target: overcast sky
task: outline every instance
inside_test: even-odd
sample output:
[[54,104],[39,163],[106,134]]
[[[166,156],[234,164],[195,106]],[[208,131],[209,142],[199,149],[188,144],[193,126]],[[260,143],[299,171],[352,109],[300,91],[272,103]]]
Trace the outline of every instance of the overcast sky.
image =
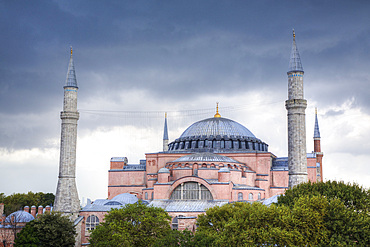
[[80,119],[78,124],[77,181],[80,199],[107,198],[107,180],[110,157],[127,156],[131,164],[145,158],[145,153],[161,151],[162,145],[164,114],[167,110],[170,141],[176,139],[193,122],[213,116],[216,102],[220,102],[220,112],[223,117],[232,119],[247,127],[256,136],[269,144],[269,151],[280,157],[287,156],[287,135],[285,101],[287,97],[287,75],[292,39],[292,28],[296,30],[296,39],[305,73],[305,98],[309,101],[306,112],[307,152],[313,151],[314,110],[317,106],[322,142],[324,178],[354,182],[370,187],[370,6],[370,1],[201,1],[197,0],[175,1],[8,1],[0,0],[0,169],[0,191],[9,194],[16,192],[41,191],[55,193],[59,166],[60,117],[63,101],[63,91],[69,59],[69,48],[72,44],[79,91],[78,104]]

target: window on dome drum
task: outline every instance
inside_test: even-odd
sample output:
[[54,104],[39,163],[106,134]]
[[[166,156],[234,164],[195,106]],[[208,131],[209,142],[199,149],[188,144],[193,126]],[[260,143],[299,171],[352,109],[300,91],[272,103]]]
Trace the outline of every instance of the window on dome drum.
[[185,182],[176,187],[173,191],[170,199],[175,200],[213,200],[213,197],[210,191],[203,185],[199,183],[195,182]]
[[145,192],[145,200],[148,200],[148,194],[149,193]]
[[243,194],[244,193],[240,192],[238,194],[238,199],[239,201],[243,200]]
[[154,192],[152,192],[151,194],[151,198],[153,201],[154,197]]
[[249,200],[253,200],[253,193],[249,193]]
[[119,202],[115,201],[111,201],[104,204],[105,205],[123,205]]
[[261,200],[261,193],[258,193],[258,200]]
[[87,231],[92,230],[94,230],[95,229],[98,224],[99,226],[99,220],[97,216],[93,215],[92,215],[88,217],[86,221],[86,229]]

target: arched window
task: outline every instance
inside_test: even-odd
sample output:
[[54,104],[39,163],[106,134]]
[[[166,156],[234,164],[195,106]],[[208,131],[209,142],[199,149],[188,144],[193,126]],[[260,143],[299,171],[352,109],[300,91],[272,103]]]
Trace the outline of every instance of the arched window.
[[249,193],[249,200],[253,200],[253,193]]
[[172,223],[172,227],[170,227],[174,230],[177,230],[178,228],[178,219],[177,215],[174,219],[173,217]]
[[173,191],[171,195],[170,199],[175,200],[213,200],[213,197],[210,191],[203,185],[199,183],[195,182],[185,182],[176,187]]
[[258,193],[258,200],[261,200],[261,193]]
[[154,192],[152,192],[151,194],[151,198],[153,201],[154,197]]
[[243,194],[244,193],[240,192],[238,194],[238,199],[239,201],[243,200]]
[[149,193],[145,192],[145,200],[148,200],[148,194]]
[[93,215],[92,215],[88,217],[86,221],[86,229],[87,231],[92,230],[94,230],[95,229],[98,224],[99,226],[99,220],[97,216]]

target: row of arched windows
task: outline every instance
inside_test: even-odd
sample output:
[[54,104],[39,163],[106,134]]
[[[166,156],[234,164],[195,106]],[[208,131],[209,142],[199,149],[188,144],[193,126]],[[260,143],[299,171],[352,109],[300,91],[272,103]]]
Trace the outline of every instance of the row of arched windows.
[[213,200],[213,197],[210,191],[202,184],[195,182],[186,182],[177,186],[173,191],[170,198],[172,200]]
[[[244,200],[243,195],[242,191],[241,193],[240,191],[238,194],[238,201],[240,201]],[[248,198],[248,200],[253,200],[253,193],[249,193]],[[258,193],[258,200],[261,200],[261,193]]]

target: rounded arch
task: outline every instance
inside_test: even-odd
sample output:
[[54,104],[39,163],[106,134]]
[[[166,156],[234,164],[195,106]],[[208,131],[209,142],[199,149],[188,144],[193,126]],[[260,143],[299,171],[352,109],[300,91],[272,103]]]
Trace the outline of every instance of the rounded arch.
[[85,230],[88,231],[94,230],[99,224],[99,218],[95,215],[91,215],[87,217],[85,224]]
[[218,199],[214,190],[208,182],[202,178],[190,176],[186,176],[188,177],[183,177],[178,179],[171,185],[167,191],[166,196],[166,198],[170,198],[171,195],[174,189],[181,184],[187,182],[196,182],[201,184],[205,186],[210,192],[214,200],[217,199]]

